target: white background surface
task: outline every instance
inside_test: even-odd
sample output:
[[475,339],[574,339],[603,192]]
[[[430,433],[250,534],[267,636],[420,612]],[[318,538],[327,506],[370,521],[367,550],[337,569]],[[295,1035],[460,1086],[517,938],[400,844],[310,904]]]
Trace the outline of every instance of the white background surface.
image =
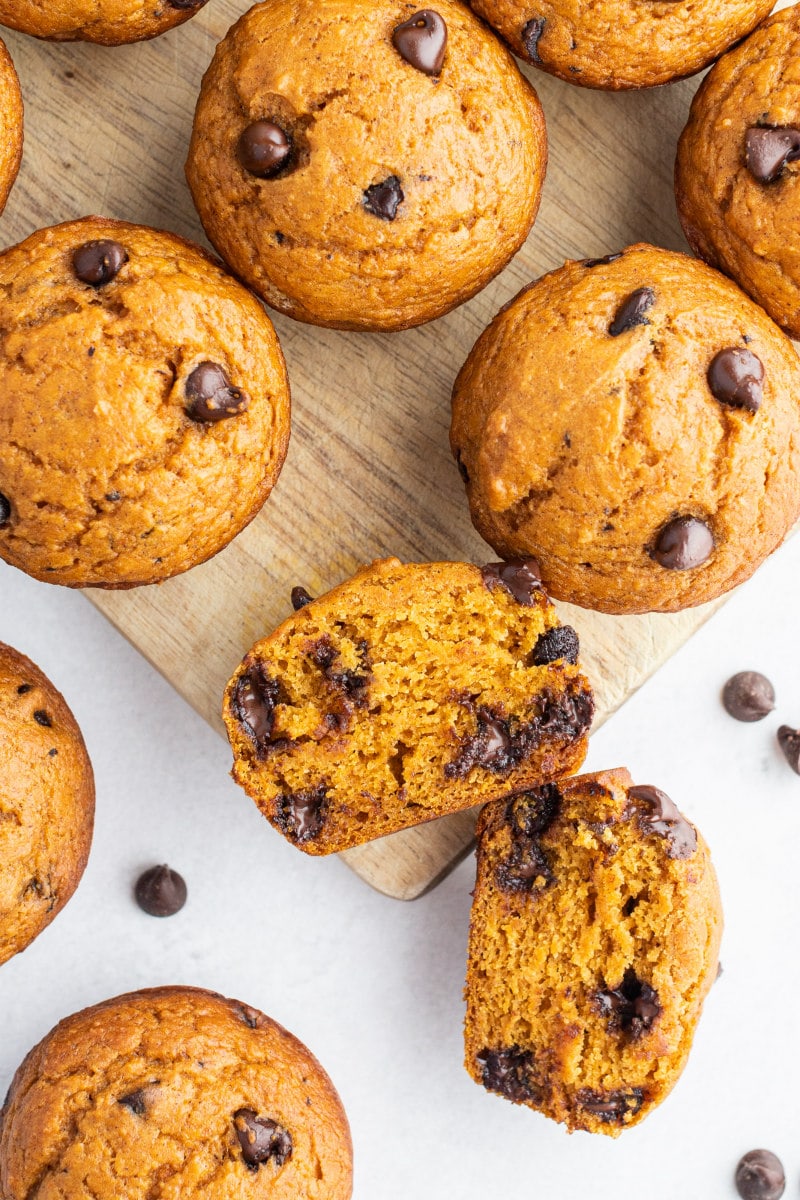
[[[253,1004],[286,1025],[309,1045],[332,1076],[351,1119],[356,1159],[356,1200],[619,1200],[724,1200],[735,1195],[731,1173],[740,1154],[762,1144],[781,1154],[788,1173],[787,1198],[800,1195],[797,1074],[800,1039],[800,962],[797,933],[800,904],[800,779],[785,765],[774,739],[779,723],[800,724],[800,640],[798,634],[799,537],[770,561],[593,740],[587,770],[627,765],[637,781],[660,785],[699,824],[712,848],[725,902],[724,975],[710,993],[687,1072],[663,1107],[618,1140],[566,1132],[544,1118],[483,1092],[462,1070],[462,991],[473,862],[471,857],[431,894],[408,905],[379,896],[337,860],[311,860],[284,843],[228,777],[229,749],[79,594],[34,582],[0,563],[0,637],[32,657],[64,693],[84,731],[97,776],[97,825],[91,859],[81,887],[66,909],[27,951],[0,968],[0,1096],[22,1056],[61,1016],[124,991],[173,982],[205,986]],[[770,675],[778,693],[778,712],[757,725],[731,721],[719,703],[719,689],[730,673],[750,667]],[[173,919],[155,920],[137,910],[130,891],[139,870],[163,860],[183,872],[189,887],[188,905]]]

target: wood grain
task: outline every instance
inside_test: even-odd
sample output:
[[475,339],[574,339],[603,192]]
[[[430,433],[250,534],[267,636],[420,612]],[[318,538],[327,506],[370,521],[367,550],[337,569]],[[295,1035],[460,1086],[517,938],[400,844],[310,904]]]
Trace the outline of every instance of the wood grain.
[[[399,334],[367,335],[316,329],[274,317],[287,358],[293,393],[293,433],[287,464],[270,501],[255,522],[215,560],[163,585],[124,593],[86,593],[209,722],[220,730],[219,706],[225,680],[250,644],[288,615],[290,588],[300,583],[315,595],[344,578],[363,562],[392,553],[405,560],[465,559],[481,562],[494,557],[470,526],[463,488],[448,450],[449,396],[454,376],[474,341],[499,307],[531,279],[571,257],[597,256],[638,240],[685,249],[675,214],[671,183],[675,147],[697,82],[689,81],[643,93],[606,94],[583,91],[531,70],[548,118],[550,162],[541,213],[528,243],[507,270],[470,304],[428,326]],[[118,48],[43,43],[8,31],[6,39],[21,78],[27,110],[24,166],[1,224],[3,242],[10,245],[40,226],[95,213],[161,227],[204,241],[182,174],[195,98],[216,41],[248,6],[246,0],[212,0],[194,20],[150,43]],[[609,617],[560,606],[582,637],[586,670],[596,689],[600,720],[606,719],[710,614],[710,606],[674,616]],[[468,812],[407,831],[345,854],[348,864],[373,886],[398,898],[414,898],[436,882],[469,849],[474,819]]]

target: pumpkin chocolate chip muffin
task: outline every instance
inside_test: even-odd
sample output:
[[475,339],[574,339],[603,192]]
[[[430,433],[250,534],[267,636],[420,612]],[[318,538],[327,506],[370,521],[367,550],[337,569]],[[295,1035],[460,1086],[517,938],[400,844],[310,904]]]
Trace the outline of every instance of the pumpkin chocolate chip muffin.
[[352,1193],[352,1151],[348,1121],[332,1082],[306,1047],[281,1026],[253,1008],[197,988],[164,987],[126,994],[63,1019],[28,1055],[16,1073],[0,1116],[0,1192],[5,1200],[23,1200],[35,1194],[42,1200],[151,1200],[155,1197],[195,1200],[348,1200]]
[[546,163],[545,121],[536,95],[498,40],[457,0],[443,0],[433,9],[419,9],[404,0],[274,0],[251,7],[222,40],[202,84],[187,164],[187,178],[207,236],[234,271],[271,305],[298,320],[340,328],[375,330],[403,329],[436,318],[472,296],[503,268],[525,240],[537,212]]
[[46,0],[0,0],[0,23],[39,38],[72,41],[77,40],[112,45],[134,42],[152,38],[186,21],[200,10],[207,0],[75,0]]
[[40,231],[0,255],[0,324],[5,330],[0,357],[0,557],[40,580],[73,586],[126,587],[163,580],[213,556],[259,512],[281,470],[289,435],[289,395],[284,361],[273,327],[258,301],[198,247],[174,235],[102,218],[87,218]]
[[536,564],[532,560],[490,564],[481,569],[465,563],[406,564],[390,558],[368,566],[321,598],[309,602],[248,653],[227,687],[223,714],[234,754],[233,774],[269,820],[290,842],[309,854],[327,854],[576,771],[586,754],[586,736],[594,710],[592,693],[578,666],[578,637],[571,627],[561,626],[540,585]]
[[465,481],[474,525],[502,557],[535,555],[546,587],[554,597],[609,613],[673,611],[711,601],[748,577],[784,537],[800,513],[800,364],[792,344],[763,311],[723,276],[686,256],[639,244],[605,259],[570,262],[529,286],[499,313],[472,350],[454,385],[451,446]]
[[648,87],[696,73],[749,32],[770,13],[775,0],[470,0],[473,9],[498,31],[518,56],[565,81],[589,87],[613,90]]
[[0,40],[0,213],[4,208],[12,186],[17,176],[21,162],[23,145],[23,103],[19,82],[13,62],[3,42]]
[[65,701],[47,677],[25,656],[0,642],[0,964],[27,947],[64,907],[80,882],[89,854],[93,829],[95,792],[92,768],[79,727]]
[[696,253],[734,278],[792,337],[800,338],[800,262],[796,234],[800,216],[799,163],[800,153],[800,9],[795,5],[775,14],[739,46],[727,53],[709,73],[694,99],[687,125],[680,139],[676,167],[676,193],[679,215],[687,238]]
[[489,1091],[537,1110],[569,1127],[614,1136],[642,1119],[669,1094],[684,1068],[705,998],[716,977],[723,916],[716,878],[704,841],[666,794],[653,786],[635,786],[627,770],[619,769],[546,786],[485,807],[478,823],[478,870],[470,927],[465,1038],[467,1071]]

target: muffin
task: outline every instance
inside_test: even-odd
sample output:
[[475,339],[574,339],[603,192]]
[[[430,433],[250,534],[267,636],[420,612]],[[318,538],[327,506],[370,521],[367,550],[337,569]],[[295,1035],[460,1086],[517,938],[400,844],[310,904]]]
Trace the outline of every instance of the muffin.
[[573,772],[582,762],[594,707],[591,691],[578,666],[578,637],[571,627],[561,626],[541,587],[535,562],[493,563],[481,569],[465,563],[404,564],[390,558],[361,569],[352,579],[304,606],[247,654],[226,689],[223,715],[234,755],[233,777],[255,801],[272,825],[300,850],[316,855],[342,850],[412,825]]
[[28,658],[0,642],[0,964],[26,948],[56,916],[72,896],[84,872],[92,840],[95,794],[92,768],[79,727],[60,692]]
[[5,1200],[24,1200],[35,1193],[40,1200],[147,1200],[151,1197],[214,1200],[307,1200],[348,1200],[352,1193],[352,1150],[347,1119],[333,1084],[308,1049],[282,1027],[253,1008],[198,988],[166,987],[126,994],[63,1019],[28,1055],[16,1073],[0,1116],[0,1190]]
[[800,11],[794,5],[775,14],[740,45],[728,52],[706,77],[693,102],[689,120],[680,140],[676,166],[676,195],[679,214],[688,241],[696,253],[731,276],[792,336],[800,339],[800,256],[795,242],[800,212],[800,193],[796,184],[800,154]]
[[23,102],[18,78],[11,58],[3,42],[0,41],[0,211],[3,211],[20,166],[23,144]]
[[696,73],[751,30],[770,13],[775,0],[593,0],[537,0],[533,8],[527,0],[471,0],[472,8],[506,40],[516,54],[540,68],[571,83],[589,87],[615,90],[648,87]]
[[396,330],[430,321],[471,297],[502,269],[525,240],[537,212],[546,163],[545,121],[536,94],[492,34],[457,0],[442,0],[435,9],[419,9],[404,0],[272,0],[249,9],[221,42],[201,87],[187,165],[187,178],[207,236],[236,273],[272,306],[301,321],[347,329]]
[[478,823],[478,871],[470,927],[465,1038],[467,1070],[478,1083],[516,1104],[524,1104],[573,1129],[615,1136],[643,1119],[672,1090],[685,1065],[704,1000],[717,975],[722,913],[716,878],[704,840],[665,794],[652,786],[634,786],[627,770],[619,769],[551,785],[485,807]]
[[163,580],[213,556],[259,512],[281,470],[289,435],[289,393],[283,357],[271,323],[258,302],[199,248],[171,234],[100,218],[87,218],[40,231],[0,255],[0,322],[5,331],[0,357],[0,557],[38,579],[73,586],[127,587]]
[[800,513],[800,369],[794,347],[763,311],[720,274],[683,255],[640,244],[604,259],[569,263],[532,284],[503,309],[476,343],[454,385],[451,445],[466,485],[474,525],[502,557],[535,555],[550,595],[608,613],[674,611],[712,600],[747,578],[781,541]]
[[0,24],[13,28],[40,38],[73,41],[77,40],[112,45],[134,42],[152,38],[186,21],[201,9],[208,0],[156,0],[152,5],[139,0],[61,0],[57,3],[44,3],[40,0],[0,0]]

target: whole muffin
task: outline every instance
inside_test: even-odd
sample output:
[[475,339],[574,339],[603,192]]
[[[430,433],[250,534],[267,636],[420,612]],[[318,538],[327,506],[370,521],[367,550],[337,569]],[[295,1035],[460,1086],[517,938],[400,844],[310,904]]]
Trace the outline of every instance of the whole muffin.
[[142,0],[61,0],[44,3],[40,0],[0,0],[0,23],[36,37],[58,40],[78,40],[113,45],[135,42],[154,37],[189,19],[204,6],[207,0],[157,0],[153,3],[146,3]]
[[23,144],[23,102],[18,78],[11,58],[4,43],[0,40],[0,213],[4,208],[20,166]]
[[477,876],[471,917],[466,991],[465,1066],[476,1082],[516,1104],[524,1104],[573,1129],[615,1136],[643,1119],[672,1089],[685,1066],[705,998],[717,975],[722,912],[716,877],[706,843],[666,794],[650,785],[634,786],[627,769],[578,777],[486,806],[478,822]]
[[280,472],[289,439],[289,395],[284,361],[274,330],[260,304],[201,249],[171,234],[100,218],[87,218],[40,231],[0,255],[0,323],[5,331],[0,359],[0,557],[40,580],[73,586],[127,587],[168,578],[213,556],[259,512]]
[[41,1200],[149,1200],[156,1195],[164,1200],[259,1200],[349,1200],[352,1190],[352,1150],[347,1119],[333,1084],[308,1049],[282,1027],[253,1008],[198,988],[166,987],[125,994],[63,1019],[28,1055],[16,1073],[0,1116],[0,1190],[5,1200],[22,1200],[35,1194]]
[[731,45],[751,31],[771,10],[775,0],[534,0],[470,0],[473,9],[501,34],[517,55],[566,81],[588,87],[615,90],[648,87],[693,74],[709,64]]
[[673,611],[710,601],[747,578],[781,541],[800,513],[800,366],[793,346],[762,310],[724,277],[686,256],[638,244],[606,259],[569,263],[529,286],[504,308],[478,340],[454,384],[451,444],[465,482],[474,526],[502,557],[535,555],[547,590],[558,598],[609,613]]
[[457,0],[442,0],[433,11],[397,0],[271,0],[247,11],[222,40],[202,84],[187,164],[187,178],[207,236],[238,275],[274,307],[301,321],[340,328],[389,331],[416,325],[443,314],[473,295],[501,270],[525,240],[537,212],[546,163],[545,121],[536,94],[492,34]]
[[0,642],[0,964],[25,948],[56,917],[75,891],[85,869],[92,839],[95,795],[92,767],[78,726],[62,695],[28,658]]
[[775,14],[744,42],[726,54],[706,77],[692,104],[689,120],[680,140],[676,165],[676,195],[679,215],[688,241],[698,254],[733,277],[792,337],[800,338],[800,254],[796,234],[800,213],[800,178],[797,161],[800,156],[800,9],[795,5]]

